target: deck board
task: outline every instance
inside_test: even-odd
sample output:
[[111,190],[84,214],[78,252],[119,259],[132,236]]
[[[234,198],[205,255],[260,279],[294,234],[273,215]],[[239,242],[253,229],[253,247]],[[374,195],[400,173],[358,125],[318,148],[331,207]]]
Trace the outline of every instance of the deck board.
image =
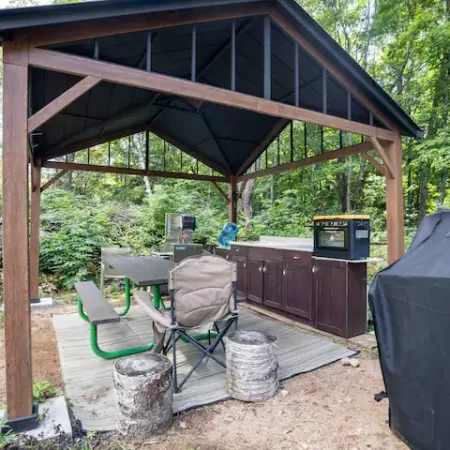
[[[85,431],[93,430],[106,431],[115,430],[115,396],[113,386],[113,372],[114,360],[103,360],[94,355],[89,346],[89,326],[77,314],[53,316],[53,322],[57,338],[66,395],[71,400],[76,418],[80,420]],[[277,336],[279,340],[279,378],[283,380],[298,374],[308,372],[346,357],[354,355],[355,352],[320,336],[303,332],[296,328],[248,311],[242,311],[239,320],[239,328],[266,331]],[[225,388],[225,370],[213,361],[201,364],[199,369],[187,383],[180,394],[174,395],[174,411],[178,412],[227,399],[228,395]],[[119,323],[99,326],[99,338],[101,347],[109,351],[146,343],[152,338],[151,321],[139,306],[132,306],[130,313]],[[198,352],[192,345],[181,343],[177,352],[177,364],[181,373],[188,371],[191,365],[197,360]],[[219,346],[216,351],[218,356],[224,358],[223,349]]]

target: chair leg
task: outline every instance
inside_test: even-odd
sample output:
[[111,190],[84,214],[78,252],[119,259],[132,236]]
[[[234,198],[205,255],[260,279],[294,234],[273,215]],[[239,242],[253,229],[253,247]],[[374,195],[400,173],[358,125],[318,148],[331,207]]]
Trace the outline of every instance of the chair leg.
[[174,393],[178,393],[179,389],[177,379],[177,375],[176,354],[176,342],[177,340],[175,335],[177,331],[172,329],[171,332],[172,349],[173,357],[173,377],[174,389]]
[[104,271],[104,267],[102,263],[101,268],[100,285],[100,290],[103,295],[104,289],[104,284],[105,280]]

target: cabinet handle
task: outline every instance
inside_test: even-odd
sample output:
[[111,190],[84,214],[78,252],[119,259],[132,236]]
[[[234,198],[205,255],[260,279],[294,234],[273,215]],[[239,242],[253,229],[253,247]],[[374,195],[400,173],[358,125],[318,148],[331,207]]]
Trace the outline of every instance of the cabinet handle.
[[294,256],[293,258],[294,260],[298,260],[301,258],[298,256]]
[[287,272],[287,271],[285,268],[283,271],[283,276],[286,276]]
[[315,273],[318,271],[318,267],[317,266],[313,266],[312,268],[312,272]]
[[264,266],[263,271],[265,274],[267,272],[267,268],[268,267]]
[[263,268],[261,265],[259,268],[259,272],[262,272]]
[[245,264],[244,262],[243,267],[246,268],[246,263]]

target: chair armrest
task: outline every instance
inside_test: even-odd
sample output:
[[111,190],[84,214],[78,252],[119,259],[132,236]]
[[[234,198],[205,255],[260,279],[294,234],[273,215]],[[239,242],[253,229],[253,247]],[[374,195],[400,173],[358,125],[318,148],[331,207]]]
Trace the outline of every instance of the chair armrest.
[[151,296],[148,292],[144,291],[135,291],[133,295],[133,299],[138,303],[153,320],[162,326],[166,328],[171,328],[171,319],[162,311],[154,307]]

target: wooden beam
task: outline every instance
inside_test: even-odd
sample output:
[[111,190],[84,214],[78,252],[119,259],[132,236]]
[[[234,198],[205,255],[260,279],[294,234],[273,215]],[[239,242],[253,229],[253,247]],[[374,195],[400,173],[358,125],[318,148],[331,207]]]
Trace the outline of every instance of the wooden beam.
[[393,179],[395,178],[394,169],[385,151],[385,150],[381,144],[378,140],[378,139],[371,137],[370,139],[373,145],[374,149],[375,149],[382,160],[385,166],[388,176]]
[[237,223],[237,180],[236,176],[231,175],[229,179],[229,196],[228,194],[229,202],[228,201],[229,208],[229,222]]
[[261,143],[256,147],[245,161],[238,170],[237,173],[238,176],[242,175],[261,154],[284,129],[288,125],[290,121],[285,119],[280,119],[275,125]]
[[390,161],[392,165],[393,177],[386,176],[386,200],[387,222],[388,258],[388,263],[391,264],[403,256],[405,251],[404,238],[404,210],[403,187],[402,164],[402,150],[401,135],[398,133],[395,141],[389,145],[388,152]]
[[64,169],[59,172],[43,185],[40,187],[40,191],[41,193],[43,192],[55,183],[69,171],[66,169]]
[[136,14],[132,16],[86,21],[80,26],[55,25],[44,28],[39,27],[29,30],[30,36],[30,46],[39,47],[65,42],[69,42],[81,40],[88,40],[105,36],[116,35],[134,32],[155,30],[165,28],[176,27],[214,21],[231,20],[265,14],[267,9],[262,2],[250,4],[226,6],[214,8],[207,8],[165,12],[157,12],[145,14]]
[[365,159],[371,164],[379,171],[381,175],[386,176],[386,168],[381,164],[374,158],[368,153],[364,153],[360,155]]
[[268,175],[276,174],[292,170],[297,168],[320,163],[335,159],[344,158],[352,155],[366,152],[372,148],[372,144],[369,142],[365,142],[337,150],[323,153],[315,156],[288,163],[282,165],[248,174],[238,177],[238,181],[244,181]]
[[227,203],[231,202],[230,201],[229,197],[227,195],[223,190],[217,183],[218,182],[212,182],[213,185],[218,192],[226,199]]
[[[382,110],[375,105],[361,90],[357,88],[353,82],[347,77],[321,52],[302,35],[292,23],[290,20],[283,15],[274,7],[268,7],[270,15],[275,22],[297,42],[301,45],[301,47],[309,53],[316,61],[330,72],[345,88],[351,92],[353,96],[359,100],[364,107],[365,107],[382,121],[388,127],[395,132],[397,128],[393,121],[384,114]],[[391,142],[394,139],[390,138]]]
[[171,178],[193,180],[219,182],[228,182],[226,177],[203,175],[180,173],[159,171],[128,168],[105,166],[71,163],[52,161],[43,161],[42,167],[55,169],[68,170],[91,172],[102,173],[131,175],[142,176],[166,178]]
[[26,48],[17,49],[17,42],[3,42],[4,61],[13,61],[3,65],[3,272],[5,323],[4,327],[5,349],[6,398],[8,419],[30,416],[32,411],[31,325],[30,316],[29,263],[29,241],[28,226],[29,216],[28,193],[28,135],[27,130],[28,108],[28,73]]
[[77,99],[99,83],[102,79],[92,76],[87,76],[48,104],[38,111],[28,119],[28,132],[30,133],[37,129],[61,111],[67,107]]
[[394,137],[394,133],[388,130],[367,125],[309,110],[265,99],[212,86],[154,73],[150,73],[132,68],[48,50],[35,48],[30,50],[30,66],[83,76],[97,76],[106,81],[182,97],[186,97],[277,117],[311,123],[367,136],[371,136],[392,141]]
[[40,238],[40,214],[41,192],[40,186],[41,180],[41,160],[39,157],[31,161],[31,197],[30,220],[30,298],[39,298],[39,260]]

